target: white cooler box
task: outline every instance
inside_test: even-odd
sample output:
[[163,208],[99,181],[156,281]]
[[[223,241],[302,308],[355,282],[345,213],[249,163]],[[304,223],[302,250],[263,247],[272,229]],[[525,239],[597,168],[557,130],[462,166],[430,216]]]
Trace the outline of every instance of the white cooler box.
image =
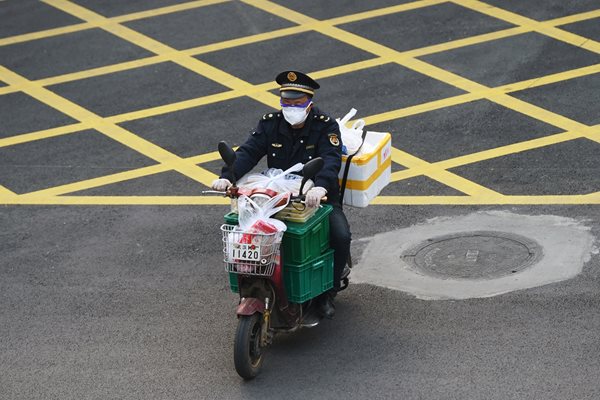
[[[372,199],[374,199],[390,181],[391,171],[391,135],[387,133],[374,132],[368,131],[365,138],[363,149],[367,151],[366,153],[361,152],[352,158],[347,180],[343,203],[347,205],[358,207],[366,207]],[[339,175],[339,181],[341,185],[348,156],[343,155],[341,169]]]

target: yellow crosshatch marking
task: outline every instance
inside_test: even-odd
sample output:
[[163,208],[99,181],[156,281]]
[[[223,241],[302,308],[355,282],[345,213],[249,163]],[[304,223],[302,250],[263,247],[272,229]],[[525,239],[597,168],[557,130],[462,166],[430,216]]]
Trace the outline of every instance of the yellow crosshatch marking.
[[[364,117],[368,125],[484,99],[561,129],[560,133],[430,163],[402,150],[401,143],[392,149],[392,161],[407,168],[392,174],[392,183],[422,175],[462,192],[465,196],[380,196],[372,203],[383,205],[414,204],[600,204],[600,192],[581,195],[537,196],[511,196],[502,194],[448,171],[452,168],[582,138],[600,143],[600,125],[589,126],[511,96],[513,92],[600,73],[600,64],[575,69],[497,87],[488,87],[418,59],[423,56],[531,32],[537,33],[600,54],[600,42],[562,30],[559,26],[600,17],[600,9],[583,13],[540,22],[477,0],[424,0],[362,12],[321,21],[267,0],[242,0],[246,4],[297,24],[290,27],[183,50],[178,50],[123,25],[126,22],[223,3],[229,0],[200,0],[109,18],[66,0],[44,0],[47,4],[81,19],[83,23],[0,39],[0,47],[95,28],[99,28],[156,54],[146,58],[31,81],[0,65],[0,77],[8,86],[0,88],[0,96],[21,91],[75,119],[76,123],[0,139],[0,148],[93,129],[154,160],[160,164],[17,195],[6,187],[0,185],[0,203],[7,204],[119,205],[124,204],[198,205],[227,204],[227,199],[207,196],[68,196],[72,193],[173,170],[207,186],[217,176],[198,165],[220,159],[217,152],[181,158],[117,125],[126,122],[247,96],[270,107],[278,108],[278,97],[269,92],[277,87],[272,81],[254,85],[197,59],[197,55],[306,32],[314,31],[372,54],[374,58],[309,73],[317,79],[327,78],[391,63],[397,64],[460,89],[467,93]],[[103,118],[77,104],[53,93],[47,86],[94,77],[160,63],[170,61],[229,88],[224,92]],[[511,23],[515,27],[402,52],[395,50],[342,29],[338,25],[436,5],[443,3],[453,3],[491,17]]]

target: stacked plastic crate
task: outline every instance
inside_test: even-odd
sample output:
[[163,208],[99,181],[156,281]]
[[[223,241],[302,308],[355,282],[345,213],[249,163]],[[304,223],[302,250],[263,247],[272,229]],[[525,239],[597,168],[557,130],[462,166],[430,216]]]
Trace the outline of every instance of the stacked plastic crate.
[[[309,219],[303,223],[286,221],[287,229],[283,237],[281,248],[281,254],[283,262],[283,272],[285,285],[289,302],[301,303],[317,296],[333,287],[333,251],[329,245],[329,216],[333,207],[329,205],[324,205]],[[238,280],[236,274],[229,274],[231,291],[238,292]],[[225,223],[230,224],[237,224],[237,214],[230,213],[225,216]]]

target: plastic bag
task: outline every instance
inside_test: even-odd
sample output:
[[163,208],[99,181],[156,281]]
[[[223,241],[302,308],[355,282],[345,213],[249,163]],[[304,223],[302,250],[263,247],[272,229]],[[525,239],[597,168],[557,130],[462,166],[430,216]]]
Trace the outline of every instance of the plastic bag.
[[349,155],[355,154],[359,149],[363,142],[362,138],[365,121],[361,119],[355,121],[350,129],[346,126],[347,122],[358,112],[353,108],[340,120],[339,118],[335,119],[338,123],[341,135],[343,146],[343,153]]
[[258,204],[249,197],[244,195],[240,196],[238,200],[238,212],[239,230],[250,233],[267,233],[282,232],[286,230],[287,226],[281,221],[270,217],[285,208],[289,200],[290,193],[286,192],[275,196],[265,202],[262,206]]
[[229,247],[229,259],[236,264],[236,271],[242,273],[256,273],[257,264],[248,262],[237,260],[233,253],[235,248],[244,248],[244,245],[250,245],[250,249],[260,248],[259,258],[262,262],[270,257],[274,257],[283,233],[287,228],[286,224],[281,221],[270,217],[286,207],[289,201],[290,193],[286,192],[275,196],[267,201],[262,205],[258,204],[249,197],[244,195],[240,196],[238,200],[239,212],[238,220],[239,224],[228,236]]
[[[302,163],[298,163],[284,171],[280,169],[270,168],[260,173],[254,173],[243,176],[238,183],[238,187],[252,189],[259,188],[270,189],[279,193],[290,192],[297,194],[299,191],[301,185],[302,177],[293,172],[300,172],[304,166]],[[305,185],[305,190],[309,189],[315,184],[309,180]]]

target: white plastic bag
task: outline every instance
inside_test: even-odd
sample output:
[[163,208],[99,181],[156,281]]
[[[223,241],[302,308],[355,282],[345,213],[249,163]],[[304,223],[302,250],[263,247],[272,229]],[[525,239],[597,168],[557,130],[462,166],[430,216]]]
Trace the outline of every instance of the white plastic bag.
[[239,230],[251,233],[274,233],[273,228],[277,231],[282,232],[286,230],[287,226],[281,221],[270,217],[285,208],[289,200],[290,193],[286,192],[275,196],[267,201],[261,206],[254,202],[250,197],[243,195],[238,198],[238,214]]
[[229,234],[228,239],[229,243],[228,248],[232,249],[228,254],[230,260],[235,263],[239,263],[236,271],[250,273],[256,266],[251,263],[247,263],[241,262],[234,257],[233,253],[233,249],[238,248],[243,248],[248,245],[255,246],[260,248],[260,256],[266,259],[270,256],[272,257],[277,248],[283,233],[287,228],[286,224],[282,221],[271,218],[271,216],[285,208],[289,200],[290,192],[277,195],[270,199],[261,206],[254,202],[250,197],[243,195],[239,197],[238,205],[239,209],[238,226]]
[[[238,187],[251,189],[260,188],[270,189],[279,193],[290,192],[297,194],[299,191],[301,185],[302,177],[293,172],[300,172],[304,166],[302,163],[298,163],[284,171],[280,169],[270,168],[260,173],[253,173],[243,176],[238,183]],[[312,181],[309,180],[305,185],[305,190],[309,189],[314,185]]]
[[358,112],[353,108],[340,120],[339,118],[335,119],[338,123],[341,135],[342,142],[346,152],[343,154],[351,155],[356,153],[359,149],[363,141],[362,138],[365,121],[361,119],[355,121],[350,129],[346,125],[351,118]]

